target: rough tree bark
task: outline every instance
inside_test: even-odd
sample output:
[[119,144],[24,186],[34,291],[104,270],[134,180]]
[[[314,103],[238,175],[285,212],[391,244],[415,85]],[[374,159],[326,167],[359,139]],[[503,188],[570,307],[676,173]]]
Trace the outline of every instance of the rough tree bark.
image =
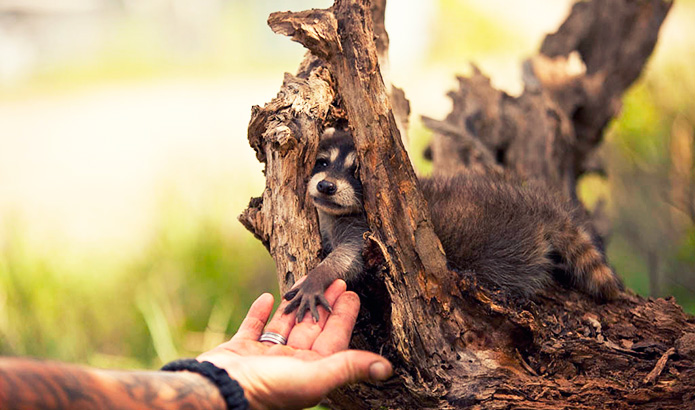
[[[336,408],[514,408],[537,409],[588,408],[695,408],[695,322],[672,300],[646,300],[628,293],[621,301],[600,305],[575,292],[556,286],[524,306],[509,306],[492,300],[470,273],[450,272],[401,139],[399,128],[380,69],[387,47],[382,13],[383,0],[371,5],[368,0],[337,0],[331,9],[271,14],[269,24],[274,31],[288,36],[310,49],[296,76],[287,74],[278,96],[262,108],[254,107],[248,137],[265,169],[267,184],[262,198],[254,198],[239,220],[263,242],[275,259],[282,292],[319,262],[320,248],[316,218],[305,191],[321,128],[347,120],[353,132],[361,168],[366,213],[371,230],[365,241],[365,255],[370,267],[369,279],[359,287],[363,305],[352,346],[383,353],[396,365],[396,375],[386,383],[353,385],[330,395],[329,404]],[[516,99],[494,89],[478,70],[470,79],[459,78],[460,90],[451,94],[455,107],[445,121],[425,120],[437,132],[430,149],[437,173],[474,167],[483,172],[515,172],[527,178],[539,178],[575,199],[576,180],[582,173],[597,169],[592,154],[609,119],[618,112],[621,94],[637,77],[654,46],[658,30],[671,4],[663,0],[596,0],[579,2],[559,31],[545,39],[540,55],[527,62],[526,91]],[[579,56],[585,69],[567,70]]]

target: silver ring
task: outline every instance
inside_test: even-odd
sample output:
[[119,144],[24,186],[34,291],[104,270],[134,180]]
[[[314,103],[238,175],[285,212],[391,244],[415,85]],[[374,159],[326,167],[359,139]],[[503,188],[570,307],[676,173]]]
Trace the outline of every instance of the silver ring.
[[270,342],[274,344],[285,345],[286,345],[287,341],[285,337],[280,334],[273,332],[264,332],[259,339],[260,342]]

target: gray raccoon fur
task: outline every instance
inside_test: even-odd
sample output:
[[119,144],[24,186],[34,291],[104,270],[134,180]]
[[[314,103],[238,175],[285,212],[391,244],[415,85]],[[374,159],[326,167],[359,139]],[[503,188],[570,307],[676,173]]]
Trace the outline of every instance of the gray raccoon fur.
[[[594,243],[580,212],[570,202],[550,193],[544,186],[515,180],[509,177],[463,173],[450,177],[420,178],[420,186],[429,207],[434,228],[444,248],[449,266],[462,272],[472,272],[480,283],[514,299],[528,299],[556,278],[600,300],[614,299],[622,288],[622,283],[607,264],[604,255]],[[357,175],[357,162],[352,139],[348,133],[330,129],[322,140],[308,190],[317,209],[324,248],[329,254],[307,277],[305,281],[286,294],[285,298],[291,301],[285,312],[291,312],[298,307],[297,320],[301,320],[307,311],[318,321],[317,304],[331,309],[323,297],[324,289],[338,277],[349,281],[361,276],[364,265],[362,258],[363,235],[368,229],[362,206],[362,187]]]

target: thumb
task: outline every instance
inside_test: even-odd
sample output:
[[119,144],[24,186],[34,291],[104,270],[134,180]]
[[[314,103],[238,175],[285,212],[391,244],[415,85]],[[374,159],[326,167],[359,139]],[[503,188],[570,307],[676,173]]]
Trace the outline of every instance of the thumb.
[[321,370],[318,382],[326,388],[326,391],[330,391],[342,385],[363,380],[378,381],[384,380],[391,376],[393,371],[391,363],[383,357],[371,352],[356,350],[349,350],[336,353],[318,361],[314,362]]

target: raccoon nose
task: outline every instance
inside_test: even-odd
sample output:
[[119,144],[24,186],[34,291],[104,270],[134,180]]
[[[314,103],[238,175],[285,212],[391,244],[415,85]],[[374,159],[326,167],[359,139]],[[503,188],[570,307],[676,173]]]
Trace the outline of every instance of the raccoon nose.
[[321,180],[317,185],[317,190],[321,193],[328,195],[331,195],[335,193],[337,189],[336,184],[332,182],[325,180]]

